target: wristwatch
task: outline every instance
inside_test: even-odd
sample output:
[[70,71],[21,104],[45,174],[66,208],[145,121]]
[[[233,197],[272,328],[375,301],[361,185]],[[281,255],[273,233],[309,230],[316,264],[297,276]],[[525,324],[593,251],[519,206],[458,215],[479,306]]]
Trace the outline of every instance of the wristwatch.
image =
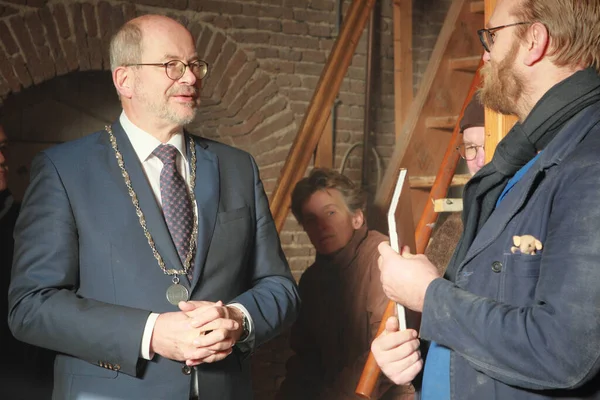
[[248,338],[250,331],[250,324],[248,319],[246,315],[244,314],[243,313],[243,317],[242,326],[243,330],[238,342],[242,342],[246,340]]

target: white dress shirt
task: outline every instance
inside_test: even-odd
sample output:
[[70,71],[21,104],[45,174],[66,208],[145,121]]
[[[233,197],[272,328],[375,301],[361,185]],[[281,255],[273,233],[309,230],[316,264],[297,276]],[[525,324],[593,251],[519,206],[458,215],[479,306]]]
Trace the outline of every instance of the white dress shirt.
[[[160,191],[160,174],[163,167],[162,161],[151,153],[163,143],[153,136],[138,127],[131,122],[123,111],[120,116],[119,120],[135,151],[142,165],[144,171],[158,204],[162,208],[162,201]],[[189,190],[190,186],[190,174],[189,163],[186,156],[186,150],[185,137],[181,131],[172,136],[166,144],[172,144],[178,151],[176,166],[178,171],[181,175],[186,183]],[[159,314],[155,313],[151,313],[148,318],[145,327],[142,340],[140,352],[140,356],[147,360],[151,360],[155,354],[150,352],[150,344],[154,327]],[[243,312],[249,322],[249,336],[243,341],[236,344],[243,350],[251,350],[254,342],[254,331],[253,322],[246,308],[239,303],[227,304],[235,307]],[[195,221],[198,222],[197,204],[195,203],[193,208]],[[155,267],[159,268],[158,263]]]

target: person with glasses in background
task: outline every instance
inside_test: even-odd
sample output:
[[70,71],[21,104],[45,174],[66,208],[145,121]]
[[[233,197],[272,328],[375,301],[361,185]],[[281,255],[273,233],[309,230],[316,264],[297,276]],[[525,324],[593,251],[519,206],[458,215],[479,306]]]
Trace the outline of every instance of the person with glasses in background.
[[[481,168],[468,182],[463,193],[464,231],[443,277],[425,255],[412,255],[405,248],[400,256],[385,243],[379,244],[382,284],[387,296],[412,310],[422,312],[420,339],[438,344],[424,356],[425,363],[420,400],[469,400],[492,399],[531,400],[554,399],[600,399],[600,209],[597,202],[600,189],[600,0],[500,0],[480,38],[484,47],[483,85],[479,93],[483,104],[496,112],[518,116],[518,122],[499,143],[490,162]],[[386,332],[373,341],[372,350],[384,373],[397,383],[407,383],[422,370],[423,362],[414,343],[415,331],[398,331],[396,319],[392,318],[387,321]]]
[[197,56],[194,38],[184,26],[169,17],[145,14],[124,24],[109,43],[112,77],[123,108],[120,118],[102,131],[43,151],[33,160],[31,178],[15,230],[15,257],[9,293],[9,326],[17,339],[58,352],[55,363],[53,399],[193,399],[235,400],[252,398],[249,353],[291,325],[299,308],[297,287],[283,253],[256,164],[249,154],[225,145],[188,134],[183,128],[193,120],[200,104],[200,91],[209,66]]
[[[459,124],[460,130],[463,136],[463,142],[456,149],[465,162],[471,176],[483,167],[485,160],[484,142],[485,138],[485,116],[484,108],[476,94],[466,107]],[[438,217],[428,245],[424,253],[433,264],[437,266],[438,270],[443,274],[457,245],[462,233],[463,227],[460,212],[454,213],[440,213]]]

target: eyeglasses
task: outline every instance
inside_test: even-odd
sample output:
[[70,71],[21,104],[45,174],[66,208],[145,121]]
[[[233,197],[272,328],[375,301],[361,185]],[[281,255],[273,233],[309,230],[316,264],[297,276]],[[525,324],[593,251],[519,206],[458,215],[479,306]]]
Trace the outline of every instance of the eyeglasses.
[[191,68],[190,69],[197,79],[203,79],[207,75],[208,69],[208,63],[202,60],[196,60],[187,64],[180,60],[173,60],[163,63],[148,63],[128,64],[124,66],[151,66],[164,67],[166,75],[173,80],[179,80],[185,73],[187,68]]
[[478,149],[480,148],[484,151],[484,145],[479,145],[467,144],[467,145],[463,143],[456,147],[456,149],[459,153],[461,157],[462,158],[467,161],[471,161],[475,159],[477,157]]
[[481,29],[477,31],[480,40],[486,52],[490,52],[491,47],[494,43],[494,39],[496,34],[495,32],[502,29],[513,26],[530,24],[533,22],[519,22],[510,24],[489,28],[485,29]]

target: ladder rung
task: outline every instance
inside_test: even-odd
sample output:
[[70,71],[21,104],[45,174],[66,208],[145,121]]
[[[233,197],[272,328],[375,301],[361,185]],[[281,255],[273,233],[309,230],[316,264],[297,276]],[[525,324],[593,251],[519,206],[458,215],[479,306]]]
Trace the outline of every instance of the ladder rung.
[[426,128],[434,129],[453,130],[458,120],[458,116],[446,116],[442,117],[428,117],[425,122]]
[[[437,176],[410,176],[409,179],[410,187],[414,189],[431,188]],[[471,174],[457,174],[453,176],[450,186],[461,186],[465,185],[467,181],[471,178]]]
[[458,212],[462,211],[463,207],[463,203],[462,199],[458,198],[447,198],[443,199],[438,199],[434,200],[434,212]]
[[481,59],[481,55],[476,56],[472,56],[468,57],[456,58],[450,60],[450,68],[454,70],[458,70],[471,72],[475,72],[478,66]]
[[470,5],[470,11],[473,13],[484,13],[485,8],[484,1],[472,1]]

